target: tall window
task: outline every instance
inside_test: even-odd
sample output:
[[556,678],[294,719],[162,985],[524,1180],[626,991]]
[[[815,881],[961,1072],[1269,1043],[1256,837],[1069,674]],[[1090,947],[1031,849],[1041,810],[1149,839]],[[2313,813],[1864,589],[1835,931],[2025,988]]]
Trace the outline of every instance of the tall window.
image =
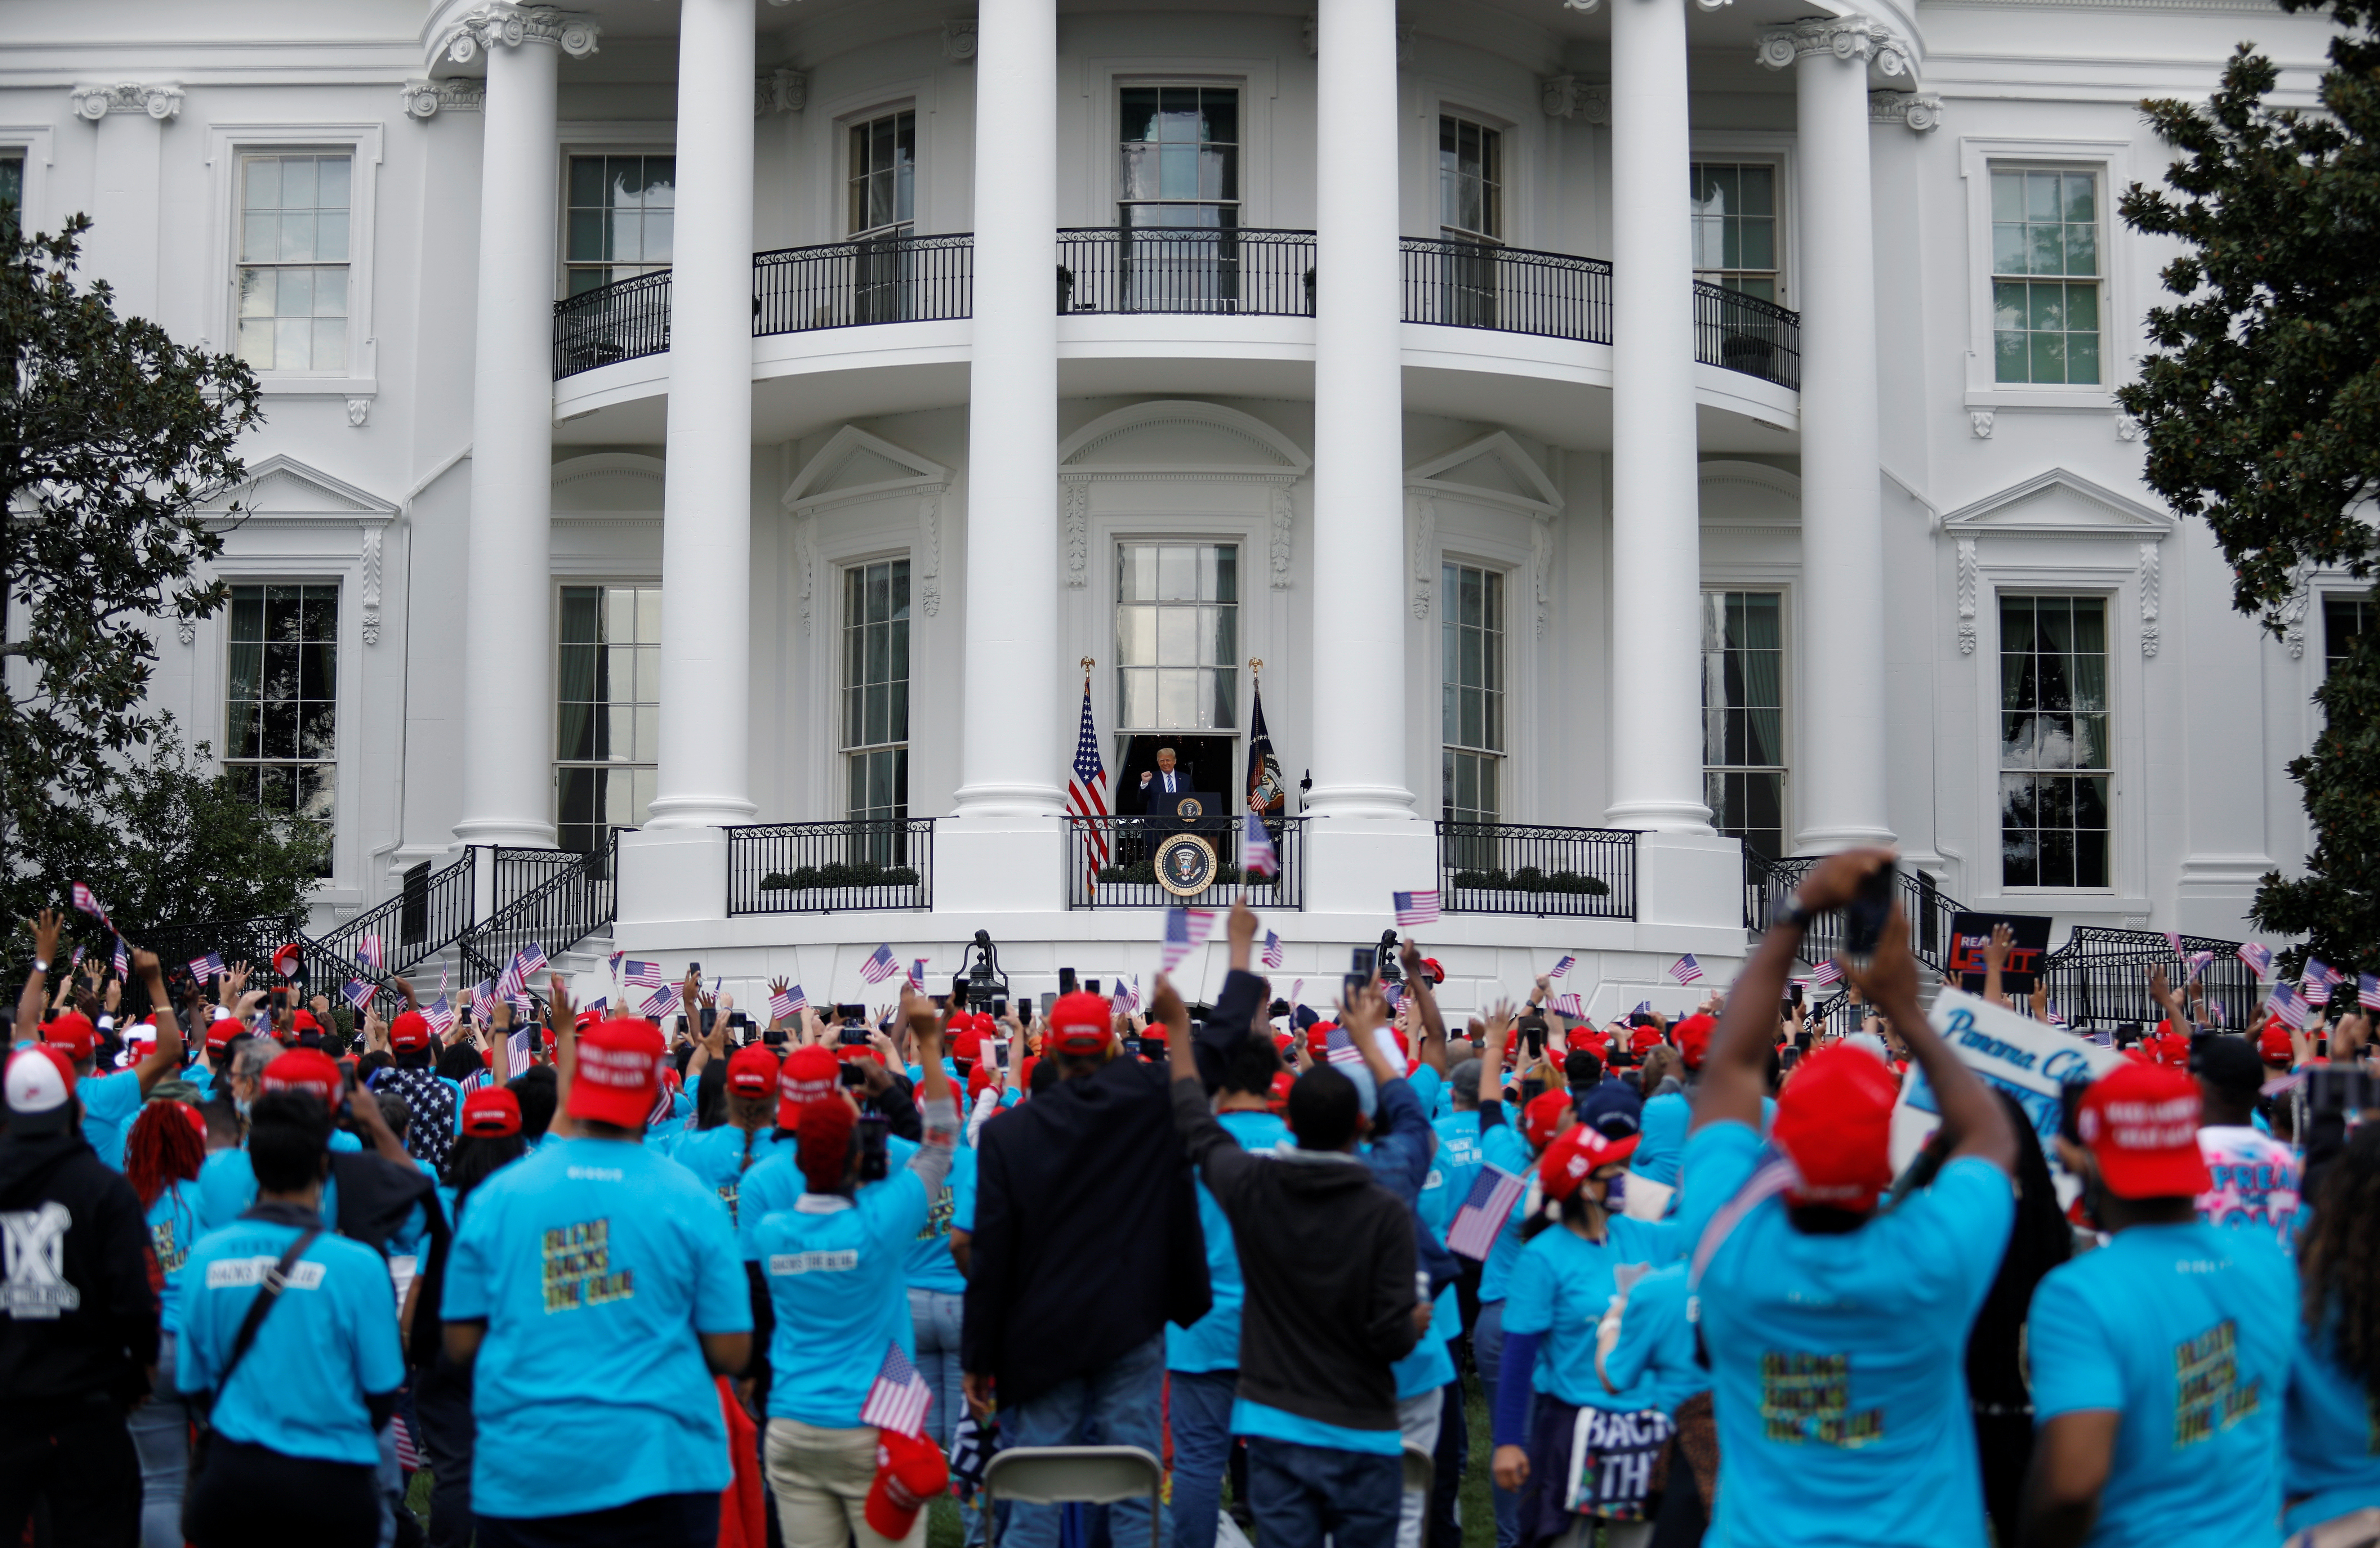
[[1451,115],[1440,115],[1439,155],[1442,236],[1451,240],[1485,243],[1500,242],[1504,233],[1500,130]]
[[2380,618],[2380,610],[2375,610],[2374,593],[2326,594],[2323,599],[2325,665],[2325,676],[2338,668],[2357,637],[2372,630]]
[[299,152],[241,157],[237,353],[257,370],[337,373],[347,369],[351,154]]
[[847,816],[854,820],[898,819],[906,816],[910,592],[910,562],[900,560],[856,565],[844,571],[843,726],[842,739],[847,768]]
[[591,853],[607,850],[612,830],[643,824],[656,789],[659,732],[658,712],[662,593],[657,586],[569,586],[562,588],[558,661],[556,786],[557,842],[562,850]]
[[673,250],[674,201],[674,159],[672,155],[574,155],[569,163],[565,256],[568,293],[575,296],[610,283],[671,266]]
[[2100,598],[2003,596],[2000,599],[2001,683],[2000,793],[2004,886],[2105,889],[2110,885],[2108,801],[2110,772],[2106,600]]
[[1499,820],[1504,806],[1500,772],[1506,743],[1503,577],[1498,571],[1448,562],[1442,566],[1442,775],[1444,816],[1448,821],[1491,822]]
[[334,815],[335,786],[338,586],[327,583],[237,585],[231,588],[227,683],[226,771],[238,790],[270,811],[329,822]]
[[1120,727],[1121,731],[1227,730],[1236,728],[1237,613],[1237,545],[1129,543],[1119,546],[1117,617]]
[[0,150],[0,234],[13,234],[18,229],[24,196],[24,152],[19,150]]
[[1214,86],[1127,86],[1120,90],[1119,224],[1128,227],[1235,228],[1240,223],[1238,176],[1241,142],[1238,89]]
[[1778,301],[1779,270],[1776,166],[1767,163],[1694,163],[1690,169],[1694,264],[1699,279],[1770,302]]
[[847,233],[886,236],[908,235],[914,220],[914,187],[916,155],[916,112],[901,111],[851,125],[849,131]]
[[1785,852],[1784,787],[1786,771],[1782,735],[1782,689],[1781,596],[1776,592],[1707,591],[1703,595],[1702,666],[1706,801],[1719,833],[1742,838],[1758,853],[1775,858]]
[[2099,232],[2095,173],[1995,168],[1991,174],[1995,376],[2004,383],[2095,384],[2101,382]]

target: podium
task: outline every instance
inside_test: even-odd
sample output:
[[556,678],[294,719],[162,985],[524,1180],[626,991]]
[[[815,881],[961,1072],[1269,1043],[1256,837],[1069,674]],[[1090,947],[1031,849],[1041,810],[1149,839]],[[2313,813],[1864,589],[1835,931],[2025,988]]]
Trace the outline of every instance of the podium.
[[1208,889],[1219,875],[1222,855],[1227,853],[1233,819],[1228,801],[1217,792],[1179,792],[1170,795],[1150,792],[1148,797],[1151,808],[1137,820],[1142,852],[1149,859],[1160,888],[1181,898],[1191,898]]

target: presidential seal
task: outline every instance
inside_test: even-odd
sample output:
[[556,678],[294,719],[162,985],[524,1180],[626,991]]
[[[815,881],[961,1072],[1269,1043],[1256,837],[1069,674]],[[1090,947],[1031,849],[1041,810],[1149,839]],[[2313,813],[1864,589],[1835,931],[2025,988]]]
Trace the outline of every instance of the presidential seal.
[[1154,869],[1159,883],[1171,893],[1183,898],[1196,896],[1213,884],[1218,873],[1218,860],[1214,848],[1205,838],[1194,833],[1179,833],[1167,839],[1158,846],[1154,858]]

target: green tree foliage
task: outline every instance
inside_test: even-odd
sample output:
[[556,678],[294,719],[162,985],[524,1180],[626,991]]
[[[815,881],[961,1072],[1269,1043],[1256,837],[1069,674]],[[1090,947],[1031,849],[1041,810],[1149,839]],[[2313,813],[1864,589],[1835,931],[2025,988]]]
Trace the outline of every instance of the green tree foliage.
[[[2243,43],[2228,63],[2219,90],[2204,104],[2165,100],[2142,104],[2153,127],[2178,152],[2160,190],[2134,186],[2120,205],[2129,225],[2183,244],[2161,277],[2175,300],[2148,313],[2152,351],[2138,380],[2117,395],[2145,429],[2147,480],[2177,512],[2206,520],[2235,574],[2234,605],[2278,633],[2288,606],[2318,564],[2369,578],[2380,549],[2370,503],[2380,491],[2380,10],[2365,0],[2282,0],[2288,9],[2325,8],[2338,27],[2321,84],[2321,114],[2271,106],[2277,68]],[[2326,720],[2310,756],[2291,761],[2316,837],[2301,878],[2264,877],[2251,916],[2261,929],[2309,937],[2301,950],[2337,966],[2380,969],[2380,643],[2367,634],[2315,695]]]

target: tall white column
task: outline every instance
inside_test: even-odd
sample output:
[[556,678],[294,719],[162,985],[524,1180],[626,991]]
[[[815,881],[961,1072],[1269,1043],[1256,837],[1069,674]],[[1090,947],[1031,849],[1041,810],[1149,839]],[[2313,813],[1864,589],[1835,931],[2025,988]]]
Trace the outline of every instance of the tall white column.
[[1868,74],[1871,61],[1888,77],[1906,73],[1906,56],[1881,23],[1854,15],[1804,21],[1762,33],[1758,57],[1770,68],[1795,68],[1799,155],[1803,597],[1801,631],[1811,701],[1796,759],[1797,847],[1817,852],[1889,841],[1884,727],[1886,678],[1874,245],[1870,175]]
[[1073,743],[1058,715],[1058,683],[1073,667],[1058,659],[1058,532],[1056,317],[1057,42],[1055,0],[981,0],[978,23],[973,308],[967,489],[965,731],[955,815],[962,818],[1047,818],[1062,807],[1056,769]]
[[551,9],[490,6],[475,13],[449,40],[448,55],[460,64],[487,54],[477,308],[470,514],[465,574],[464,813],[454,832],[465,843],[551,846],[554,841],[551,735],[552,627],[550,552],[552,379],[551,366],[558,171],[556,83],[559,54],[592,54],[598,30],[585,18]]
[[1315,781],[1302,809],[1323,816],[1410,818],[1415,804],[1405,771],[1405,636],[1398,205],[1400,135],[1394,0],[1320,0],[1318,17],[1318,116],[1328,150],[1318,181],[1317,232],[1311,765]]
[[1687,833],[1708,833],[1709,813],[1703,798],[1699,666],[1700,578],[1689,185],[1690,161],[1684,0],[1611,0],[1613,222],[1614,242],[1610,804],[1606,820],[1618,827]]
[[662,549],[660,760],[649,826],[661,828],[713,827],[747,821],[754,815],[748,765],[749,590],[752,475],[753,115],[750,103],[756,59],[754,0],[683,0],[681,12],[670,370]]

